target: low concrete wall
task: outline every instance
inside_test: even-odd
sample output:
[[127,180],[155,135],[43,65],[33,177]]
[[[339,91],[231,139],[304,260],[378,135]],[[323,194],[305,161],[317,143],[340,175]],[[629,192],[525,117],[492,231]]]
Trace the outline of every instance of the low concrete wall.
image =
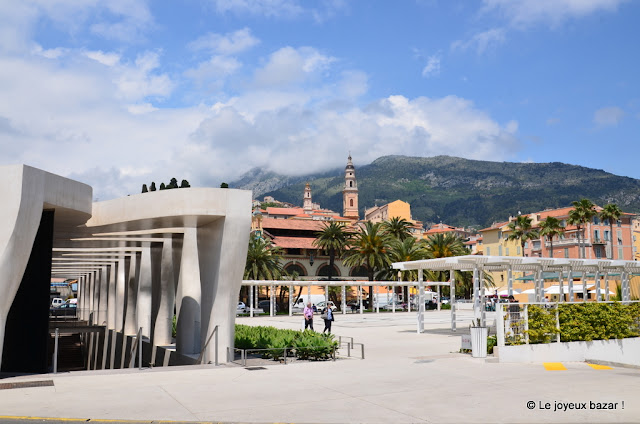
[[584,341],[557,343],[508,346],[494,348],[494,354],[498,355],[499,362],[559,362],[566,361],[571,362],[592,361],[614,363],[640,367],[640,338],[627,338],[625,339],[599,340],[586,342]]

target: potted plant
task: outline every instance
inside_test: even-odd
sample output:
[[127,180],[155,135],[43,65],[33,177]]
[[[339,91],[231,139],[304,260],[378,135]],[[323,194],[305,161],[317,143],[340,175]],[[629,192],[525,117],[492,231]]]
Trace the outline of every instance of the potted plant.
[[471,339],[472,353],[472,357],[477,358],[486,358],[487,354],[487,346],[488,328],[482,325],[481,321],[479,318],[472,322],[470,329]]

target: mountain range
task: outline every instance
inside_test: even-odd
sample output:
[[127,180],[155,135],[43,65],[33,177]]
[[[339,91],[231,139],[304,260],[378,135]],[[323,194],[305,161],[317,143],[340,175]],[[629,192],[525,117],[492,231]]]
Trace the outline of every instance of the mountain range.
[[[569,206],[572,201],[587,198],[597,204],[616,203],[625,212],[640,213],[640,180],[616,175],[600,170],[557,162],[549,163],[523,163],[480,161],[447,156],[426,157],[384,156],[367,165],[355,167],[359,193],[360,217],[364,216],[364,209],[401,199],[411,204],[412,217],[427,224],[441,222],[456,226],[486,227],[497,221],[506,221],[510,216]],[[251,189],[256,200],[268,195],[278,200],[301,206],[305,182],[311,184],[313,201],[342,214],[342,191],[344,184],[344,167],[323,173],[300,176],[286,176],[254,168],[229,186],[236,188]]]

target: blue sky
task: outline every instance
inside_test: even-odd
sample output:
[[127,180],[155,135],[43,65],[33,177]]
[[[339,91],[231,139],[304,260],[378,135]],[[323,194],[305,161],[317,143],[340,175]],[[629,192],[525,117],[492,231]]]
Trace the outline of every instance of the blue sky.
[[139,192],[141,184],[187,178],[193,186],[215,186],[233,180],[255,166],[287,174],[300,174],[342,167],[350,151],[357,167],[388,154],[430,156],[442,154],[494,161],[567,162],[640,179],[635,150],[640,132],[640,28],[640,1],[634,0],[326,0],[200,0],[168,1],[104,0],[18,0],[0,3],[0,130],[1,164],[24,163],[87,182],[100,200]]

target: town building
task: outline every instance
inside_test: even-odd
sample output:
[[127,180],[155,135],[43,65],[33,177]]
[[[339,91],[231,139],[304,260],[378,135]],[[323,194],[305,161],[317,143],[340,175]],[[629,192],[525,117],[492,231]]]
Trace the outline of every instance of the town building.
[[415,237],[420,238],[422,235],[422,231],[423,223],[412,219],[410,204],[401,200],[397,200],[380,206],[374,206],[365,210],[364,217],[364,221],[368,221],[373,223],[377,223],[389,220],[393,218],[397,218],[404,219],[412,224],[410,230]]

